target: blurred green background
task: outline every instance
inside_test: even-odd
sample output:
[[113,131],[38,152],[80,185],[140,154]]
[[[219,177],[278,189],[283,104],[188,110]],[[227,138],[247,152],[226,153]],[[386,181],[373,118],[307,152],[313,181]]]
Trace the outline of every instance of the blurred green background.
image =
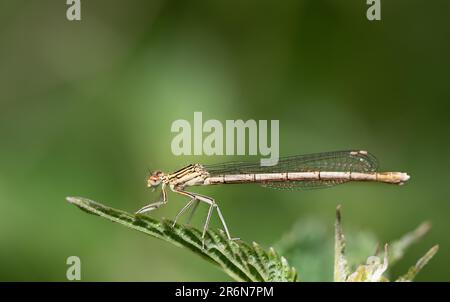
[[[82,1],[82,21],[67,22],[65,1],[0,0],[0,281],[66,281],[66,257],[77,254],[82,260],[82,280],[126,281],[131,280],[173,281],[230,280],[225,274],[190,252],[81,212],[64,200],[66,196],[84,196],[132,212],[158,197],[144,186],[148,168],[172,171],[192,162],[215,163],[235,158],[198,156],[175,157],[171,152],[171,123],[178,118],[193,121],[193,111],[202,111],[204,119],[280,120],[280,154],[287,155],[346,149],[367,149],[379,158],[382,170],[407,171],[413,178],[403,187],[375,184],[350,184],[325,190],[295,192],[270,190],[255,186],[230,186],[194,189],[218,200],[233,235],[268,246],[278,241],[298,219],[318,218],[332,227],[336,204],[343,204],[344,227],[372,232],[383,242],[397,238],[427,219],[434,225],[431,233],[396,266],[394,272],[404,272],[433,244],[440,243],[440,251],[418,277],[421,281],[439,280],[450,281],[450,209],[448,176],[450,144],[446,136],[449,130],[450,2],[409,0],[382,1],[382,21],[370,23],[366,18],[366,1],[331,0],[325,1],[176,1],[112,0]],[[171,193],[168,206],[151,213],[153,217],[173,217],[186,200]],[[201,227],[206,210],[203,206],[193,224]],[[218,218],[213,217],[213,227],[219,227]]]

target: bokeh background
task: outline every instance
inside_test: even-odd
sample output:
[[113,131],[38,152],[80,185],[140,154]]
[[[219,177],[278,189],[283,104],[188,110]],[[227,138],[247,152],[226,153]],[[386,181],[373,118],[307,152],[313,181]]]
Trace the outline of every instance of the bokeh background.
[[[450,229],[449,132],[450,2],[410,0],[382,1],[382,22],[369,22],[366,18],[366,1],[331,0],[321,1],[176,1],[112,0],[82,1],[82,21],[67,22],[65,1],[0,0],[0,281],[65,281],[66,257],[77,254],[82,260],[82,280],[89,281],[211,281],[230,280],[225,274],[194,254],[161,241],[83,213],[65,201],[66,196],[84,196],[127,211],[134,211],[158,196],[145,187],[146,168],[171,171],[191,162],[216,163],[234,158],[172,155],[170,126],[175,119],[193,120],[193,111],[202,111],[204,119],[280,120],[280,153],[287,155],[355,148],[369,150],[379,158],[383,170],[406,171],[413,177],[404,187],[375,184],[350,184],[325,190],[294,192],[273,191],[256,186],[230,186],[195,189],[218,200],[233,235],[268,246],[274,244],[300,219],[319,219],[332,230],[336,204],[343,204],[344,228],[372,232],[382,243],[397,238],[427,219],[434,227],[426,239],[413,247],[392,273],[402,273],[435,243],[440,243],[440,251],[417,278],[422,281],[450,281]],[[150,215],[172,218],[186,200],[171,193],[169,204]],[[202,207],[193,224],[201,227],[206,208]],[[213,217],[213,227],[219,227],[218,218]]]

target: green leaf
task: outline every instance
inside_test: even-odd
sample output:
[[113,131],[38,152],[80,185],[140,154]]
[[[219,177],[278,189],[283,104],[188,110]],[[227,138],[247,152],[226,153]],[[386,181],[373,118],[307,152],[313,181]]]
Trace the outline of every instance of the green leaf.
[[413,281],[416,276],[420,271],[434,256],[437,252],[440,246],[436,245],[435,245],[421,258],[417,261],[416,265],[412,266],[405,275],[404,275],[400,277],[395,281],[405,282],[403,281]]
[[332,281],[333,269],[333,237],[330,233],[332,229],[322,221],[313,217],[299,219],[290,230],[284,234],[282,238],[274,245],[277,250],[289,259],[289,263],[301,272],[301,281]]
[[367,258],[366,264],[358,266],[355,272],[349,275],[346,281],[349,282],[385,282],[390,281],[383,275],[388,268],[389,263],[388,262],[388,246],[386,243],[384,250],[384,255],[383,259],[377,256],[371,256]]
[[345,256],[345,240],[344,235],[342,230],[341,217],[341,205],[338,205],[336,209],[335,235],[335,252],[334,277],[334,281],[339,282],[345,282],[349,274],[349,270],[347,260]]
[[427,222],[424,222],[414,230],[406,234],[399,239],[393,242],[390,246],[389,262],[391,266],[393,264],[402,258],[408,248],[415,243],[419,241],[428,233],[431,228],[431,223]]
[[[301,272],[301,281],[329,282],[333,280],[334,248],[335,243],[333,225],[323,220],[313,216],[299,219],[289,231],[285,233],[281,239],[275,244],[275,248],[286,257],[289,259],[289,263]],[[345,256],[347,260],[349,269],[352,271],[367,259],[367,255],[371,255],[376,249],[378,240],[374,234],[370,232],[350,227],[346,228],[345,237],[346,246],[351,247],[346,249]]]
[[210,262],[218,266],[225,272],[234,279],[238,281],[265,281],[294,282],[297,278],[297,273],[294,267],[290,267],[286,259],[278,255],[272,247],[268,252],[263,249],[256,243],[248,244],[242,241],[229,241],[223,231],[208,231],[204,243],[204,247],[202,247],[202,240],[200,231],[191,227],[182,226],[177,224],[173,227],[171,221],[167,220],[159,221],[144,215],[135,215],[116,209],[108,207],[88,199],[79,197],[67,197],[67,201],[84,211],[99,216],[154,237],[167,241],[177,246],[186,248]]

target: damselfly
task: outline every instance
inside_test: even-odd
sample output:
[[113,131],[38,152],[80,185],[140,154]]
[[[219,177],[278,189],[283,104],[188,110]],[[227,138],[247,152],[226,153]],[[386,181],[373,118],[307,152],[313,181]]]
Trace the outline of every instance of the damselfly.
[[184,191],[186,187],[202,185],[233,184],[258,183],[266,187],[285,189],[307,189],[324,188],[352,181],[368,181],[381,182],[401,185],[410,178],[408,174],[400,172],[378,172],[378,166],[376,158],[366,151],[337,151],[281,158],[276,166],[261,166],[259,162],[232,162],[214,165],[191,164],[171,174],[166,174],[161,171],[155,171],[148,177],[147,182],[148,187],[155,188],[161,185],[161,195],[158,201],[145,206],[135,213],[144,213],[158,208],[167,203],[166,186],[174,192],[190,198],[187,204],[179,211],[174,220],[173,225],[175,225],[180,216],[192,206],[190,220],[200,201],[210,205],[203,229],[202,238],[204,239],[209,224],[213,209],[215,208],[229,240],[237,239],[231,237],[229,231],[219,207],[213,198],[201,194]]

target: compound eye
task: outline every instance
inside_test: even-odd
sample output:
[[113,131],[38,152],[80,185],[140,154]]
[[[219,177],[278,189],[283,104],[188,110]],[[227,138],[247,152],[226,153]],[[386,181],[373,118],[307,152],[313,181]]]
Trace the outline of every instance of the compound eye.
[[149,175],[147,179],[147,187],[152,187],[154,188],[161,184],[164,174],[162,171],[156,170]]
[[161,172],[154,172],[150,177],[149,175],[148,182],[148,186],[150,187],[154,187],[158,186],[161,182],[161,177],[160,179]]

